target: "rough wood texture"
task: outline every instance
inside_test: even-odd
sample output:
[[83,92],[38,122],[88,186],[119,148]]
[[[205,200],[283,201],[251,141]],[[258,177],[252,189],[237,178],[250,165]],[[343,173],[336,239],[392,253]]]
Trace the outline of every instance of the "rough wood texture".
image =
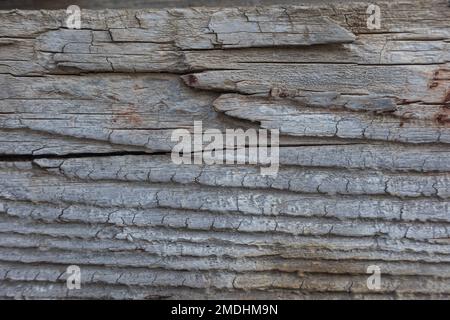
[[[57,1],[47,0],[2,0],[0,3],[0,10],[17,9],[29,10],[52,9],[64,9],[71,5],[76,5],[86,9],[107,9],[154,8],[169,8],[200,7],[228,7],[251,6],[284,5],[308,5],[320,3],[326,3],[330,1],[326,0],[129,0],[125,1],[121,0],[61,0]],[[353,0],[333,0],[333,3],[355,1]]]
[[[341,299],[450,298],[450,9],[446,0],[378,2],[383,17],[379,31],[366,28],[368,3],[354,2],[249,8],[206,8],[82,11],[82,30],[66,29],[66,11],[0,11],[0,298],[230,298]],[[196,120],[202,120],[205,128],[275,128],[280,130],[280,170],[276,177],[261,176],[258,165],[174,165],[170,158],[172,129],[192,129]],[[73,264],[81,266],[82,290],[67,290],[65,267]],[[368,289],[366,268],[372,264],[382,268],[382,289]]]

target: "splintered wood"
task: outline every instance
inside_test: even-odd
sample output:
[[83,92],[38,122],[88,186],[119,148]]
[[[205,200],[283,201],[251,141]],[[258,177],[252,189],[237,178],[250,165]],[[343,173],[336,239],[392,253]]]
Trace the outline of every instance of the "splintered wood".
[[[381,13],[380,29],[370,29],[367,25],[369,3],[356,2],[294,6],[117,10],[81,10],[82,29],[68,29],[66,11],[0,11],[0,298],[155,298],[350,299],[450,298],[450,8],[446,0],[402,0],[377,3]],[[174,129],[193,130],[194,121],[201,121],[206,129],[276,129],[280,131],[279,171],[276,176],[261,176],[259,165],[173,164],[171,135]],[[67,266],[78,265],[81,271],[81,289],[71,290],[66,286]],[[381,286],[375,289],[368,285],[368,267],[377,266],[381,272]]]

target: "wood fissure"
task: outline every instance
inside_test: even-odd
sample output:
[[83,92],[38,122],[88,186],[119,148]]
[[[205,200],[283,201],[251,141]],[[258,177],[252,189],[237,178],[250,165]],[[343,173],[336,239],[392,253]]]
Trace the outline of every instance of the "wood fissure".
[[[449,299],[450,293],[450,8],[446,0],[377,1],[382,14],[380,29],[368,29],[368,2],[356,1],[256,7],[82,10],[82,29],[69,29],[65,10],[0,10],[0,298],[207,299]],[[278,175],[261,176],[261,164],[175,164],[170,156],[177,142],[170,138],[176,128],[194,134],[194,121],[202,121],[204,128],[226,133],[227,129],[253,130],[280,130]],[[82,274],[82,290],[68,290],[66,266],[79,264]],[[367,267],[377,265],[383,274],[380,290],[367,287]],[[239,146],[226,144],[217,151],[260,148],[260,141]],[[188,153],[192,157],[209,154],[206,146]]]

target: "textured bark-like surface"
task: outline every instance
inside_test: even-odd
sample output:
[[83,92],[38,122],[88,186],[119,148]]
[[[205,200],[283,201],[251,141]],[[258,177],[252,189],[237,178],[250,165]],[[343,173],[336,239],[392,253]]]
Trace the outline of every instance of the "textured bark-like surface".
[[[255,298],[315,299],[320,298],[450,298],[450,8],[446,0],[377,2],[381,9],[381,30],[368,30],[366,23],[368,2],[351,2],[246,8],[197,8],[82,11],[82,30],[67,29],[65,11],[0,11],[0,298]],[[178,128],[193,130],[194,121],[202,121],[204,129],[280,129],[280,168],[277,176],[262,176],[257,165],[175,165],[171,160],[171,132]],[[82,289],[66,289],[66,267],[75,264],[81,267]],[[382,273],[380,290],[367,287],[367,266],[378,265]]]

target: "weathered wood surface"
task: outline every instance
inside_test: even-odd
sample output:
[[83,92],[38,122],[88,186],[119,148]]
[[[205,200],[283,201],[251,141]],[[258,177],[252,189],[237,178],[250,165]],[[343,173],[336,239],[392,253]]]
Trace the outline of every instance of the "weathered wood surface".
[[[450,8],[445,0],[377,2],[382,11],[381,30],[367,30],[367,3],[357,2],[249,8],[207,8],[82,11],[82,30],[70,30],[65,27],[66,11],[0,11],[0,298],[282,298],[299,299],[332,298],[450,298]],[[170,158],[172,129],[191,129],[196,120],[202,120],[205,128],[273,128],[281,130],[280,169],[276,177],[261,176],[257,165],[174,165]],[[67,265],[81,265],[82,290],[67,290],[65,283]],[[372,264],[382,268],[382,289],[368,289],[366,269]]]

